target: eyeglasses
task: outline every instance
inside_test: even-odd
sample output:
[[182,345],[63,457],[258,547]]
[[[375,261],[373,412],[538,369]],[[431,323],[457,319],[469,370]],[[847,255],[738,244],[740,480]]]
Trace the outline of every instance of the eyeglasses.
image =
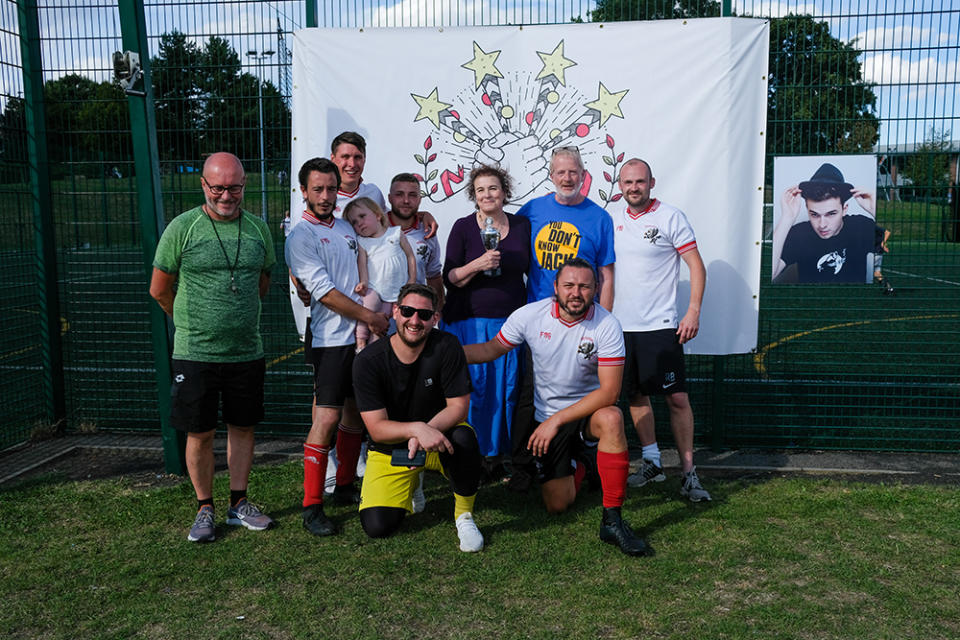
[[410,318],[416,313],[421,321],[425,322],[429,320],[434,316],[435,312],[433,309],[428,309],[416,308],[405,305],[401,305],[398,307],[402,317],[406,318]]
[[245,187],[245,184],[233,185],[211,185],[206,178],[201,176],[204,183],[210,191],[213,196],[221,196],[224,192],[228,192],[232,195],[238,195],[242,193]]
[[580,158],[580,153],[578,147],[574,146],[561,146],[553,149],[551,155],[551,156],[555,156],[559,154],[566,154],[573,155]]

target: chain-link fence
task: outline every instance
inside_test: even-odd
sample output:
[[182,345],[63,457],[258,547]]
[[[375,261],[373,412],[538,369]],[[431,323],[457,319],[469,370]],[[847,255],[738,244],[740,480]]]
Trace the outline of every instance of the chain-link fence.
[[[877,286],[769,285],[772,206],[766,207],[758,351],[753,354],[687,359],[698,443],[726,447],[828,447],[952,451],[960,442],[960,330],[960,251],[956,189],[959,8],[946,1],[858,3],[660,1],[432,3],[353,2],[144,2],[143,6],[152,72],[158,171],[165,220],[202,202],[198,173],[206,153],[227,148],[240,156],[247,170],[246,209],[267,219],[282,258],[282,222],[289,202],[290,74],[293,30],[309,26],[344,28],[530,24],[747,15],[771,19],[767,202],[772,204],[772,158],[777,155],[878,154],[877,222],[893,231],[883,269],[895,292]],[[2,0],[0,4],[0,197],[5,215],[0,224],[3,333],[0,337],[0,447],[18,442],[63,417],[69,429],[158,429],[158,397],[151,334],[134,153],[127,97],[114,79],[113,51],[124,51],[118,2],[41,0],[37,3]],[[268,364],[266,432],[301,434],[309,423],[310,382],[289,311],[284,264],[279,264],[261,316]],[[30,136],[30,72],[42,79],[47,162],[37,165]],[[58,296],[57,322],[45,321],[51,296],[37,294],[51,287]],[[658,432],[670,440],[666,408],[658,407]],[[55,265],[42,265],[44,237],[54,246]],[[33,4],[34,32],[25,31]]]

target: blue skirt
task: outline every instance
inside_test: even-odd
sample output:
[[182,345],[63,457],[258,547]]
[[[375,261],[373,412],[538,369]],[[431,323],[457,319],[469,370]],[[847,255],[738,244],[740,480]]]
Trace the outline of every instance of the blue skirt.
[[[481,454],[487,457],[510,453],[511,447],[510,435],[514,412],[519,392],[520,349],[514,349],[502,357],[488,363],[468,365],[473,386],[469,414],[469,422],[474,428],[479,442]],[[495,337],[507,318],[473,318],[451,323],[445,323],[443,329],[456,336],[462,344],[484,343]]]

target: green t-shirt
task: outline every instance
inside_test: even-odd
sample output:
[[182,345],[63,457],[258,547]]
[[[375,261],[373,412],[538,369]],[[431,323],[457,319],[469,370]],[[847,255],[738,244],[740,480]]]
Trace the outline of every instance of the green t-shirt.
[[[268,273],[276,262],[274,246],[267,225],[261,220],[245,211],[232,221],[214,221],[199,206],[181,214],[171,221],[160,238],[153,265],[166,273],[179,275],[173,310],[175,331],[173,356],[178,359],[206,362],[242,362],[264,357],[259,327],[261,308],[259,288],[260,273]],[[236,293],[232,290],[230,268],[236,261],[237,265],[233,272]],[[238,232],[242,228],[238,260],[237,255]]]

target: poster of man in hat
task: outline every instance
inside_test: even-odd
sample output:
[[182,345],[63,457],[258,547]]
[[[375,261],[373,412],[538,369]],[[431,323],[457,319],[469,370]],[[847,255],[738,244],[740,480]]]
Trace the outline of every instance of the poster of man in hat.
[[865,156],[826,156],[776,157],[774,167],[774,218],[772,268],[772,280],[776,283],[868,283],[872,281],[876,207],[876,157]]

